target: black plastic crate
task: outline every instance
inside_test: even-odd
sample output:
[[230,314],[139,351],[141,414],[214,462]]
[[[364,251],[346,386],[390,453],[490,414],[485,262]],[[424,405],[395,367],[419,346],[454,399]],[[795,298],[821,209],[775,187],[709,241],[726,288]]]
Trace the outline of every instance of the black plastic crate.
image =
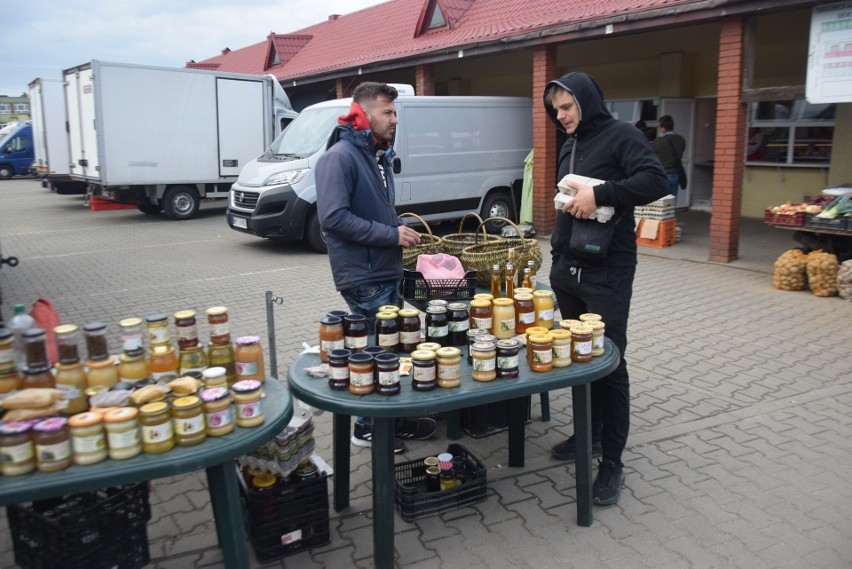
[[[483,438],[507,430],[509,422],[509,414],[510,410],[509,401],[502,401],[488,404],[461,409],[461,428],[470,436],[474,438]],[[525,423],[529,423],[531,419],[531,396],[526,396],[526,410]]]
[[427,479],[424,462],[425,457],[415,460],[395,464],[395,500],[396,508],[403,520],[410,522],[422,518],[441,514],[456,509],[482,502],[486,499],[487,485],[487,475],[485,465],[460,444],[450,444],[447,451],[455,457],[462,456],[465,460],[465,481],[458,486],[447,490],[431,491],[427,490]]
[[255,552],[255,556],[259,562],[268,562],[312,548],[330,543],[329,515],[327,507],[325,510],[299,516],[291,516],[280,521],[260,526],[250,526],[249,539]]
[[7,511],[16,564],[25,569],[139,569],[149,562],[147,523],[151,518],[147,482],[138,484],[104,489],[64,497],[8,506]]
[[458,300],[471,300],[476,293],[477,270],[473,269],[467,270],[463,278],[443,280],[439,279],[425,279],[422,273],[414,270],[404,269],[402,286],[403,298],[410,300],[428,300],[435,299]]

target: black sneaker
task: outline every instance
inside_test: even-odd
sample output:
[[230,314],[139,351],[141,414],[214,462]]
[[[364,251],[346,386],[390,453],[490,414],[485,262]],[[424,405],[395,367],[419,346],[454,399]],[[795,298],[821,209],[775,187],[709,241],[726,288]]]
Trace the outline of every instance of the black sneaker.
[[415,421],[406,419],[397,425],[395,435],[401,439],[422,440],[426,440],[433,436],[437,428],[437,422],[431,418],[420,418]]
[[[372,447],[372,433],[370,428],[365,428],[360,426],[356,423],[354,427],[354,432],[351,438],[351,443],[356,446],[363,447]],[[394,454],[398,454],[404,452],[405,446],[401,440],[394,438]]]
[[[575,439],[574,434],[566,440],[558,444],[553,447],[551,452],[553,457],[559,460],[574,461],[576,457]],[[601,456],[602,452],[602,447],[601,440],[593,437],[592,442],[592,456]]]
[[593,499],[593,503],[600,505],[615,505],[619,498],[621,488],[625,480],[625,475],[623,471],[623,466],[610,459],[603,459],[599,465],[598,472],[592,488]]

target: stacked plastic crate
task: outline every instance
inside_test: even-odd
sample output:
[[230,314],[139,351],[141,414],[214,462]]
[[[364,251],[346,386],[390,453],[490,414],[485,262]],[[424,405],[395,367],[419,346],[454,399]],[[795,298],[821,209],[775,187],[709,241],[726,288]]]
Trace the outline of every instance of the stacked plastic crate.
[[675,198],[671,194],[644,206],[635,207],[634,214],[637,223],[636,232],[638,245],[657,248],[662,248],[674,245],[677,240],[677,230],[675,216]]

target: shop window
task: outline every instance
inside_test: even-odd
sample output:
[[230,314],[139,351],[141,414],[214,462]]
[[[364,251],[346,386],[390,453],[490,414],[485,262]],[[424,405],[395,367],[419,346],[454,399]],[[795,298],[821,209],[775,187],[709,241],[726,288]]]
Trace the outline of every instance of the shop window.
[[749,125],[746,149],[746,163],[756,165],[777,165],[803,167],[825,167],[830,163],[831,159],[835,112],[836,107],[832,104],[812,105],[803,100],[787,101],[755,102],[749,106]]
[[10,114],[11,112],[11,105],[8,103],[0,103],[0,114]]
[[23,113],[25,114],[29,112],[29,107],[28,103],[15,103],[14,106],[14,112],[17,113]]

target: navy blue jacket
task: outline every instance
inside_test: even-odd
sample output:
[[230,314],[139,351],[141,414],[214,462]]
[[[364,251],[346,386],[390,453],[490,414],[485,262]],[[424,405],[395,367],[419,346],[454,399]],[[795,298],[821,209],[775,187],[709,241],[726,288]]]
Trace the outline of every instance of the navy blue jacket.
[[319,160],[315,169],[318,217],[326,240],[335,286],[338,291],[370,283],[398,280],[402,278],[402,251],[398,243],[398,228],[400,222],[395,209],[395,192],[392,169],[393,151],[389,147],[380,159],[388,181],[386,190],[377,162],[370,131],[356,131],[349,125],[338,125],[332,137],[332,145]]

